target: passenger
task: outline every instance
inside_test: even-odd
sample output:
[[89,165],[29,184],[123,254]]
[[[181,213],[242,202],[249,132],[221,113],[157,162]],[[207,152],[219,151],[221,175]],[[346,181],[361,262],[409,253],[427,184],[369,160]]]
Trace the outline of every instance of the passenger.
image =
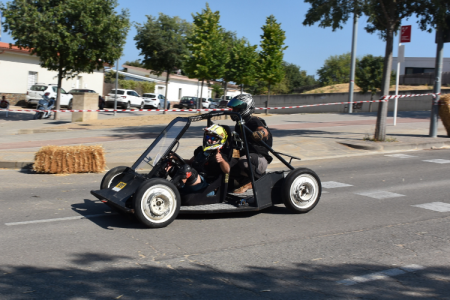
[[[230,173],[230,168],[229,163],[226,155],[220,151],[226,142],[227,138],[227,134],[225,129],[218,125],[213,125],[204,129],[203,146],[199,146],[194,152],[194,155],[178,172],[182,174],[183,186],[179,189],[183,193],[193,193],[204,189],[222,173]],[[213,191],[206,196],[214,196],[215,192]]]
[[[273,142],[272,135],[263,119],[252,115],[255,109],[254,102],[250,94],[241,94],[230,100],[227,106],[233,110],[233,112],[237,112],[241,115],[245,125],[253,132],[245,132],[250,156],[250,163],[255,179],[260,178],[266,171],[268,165],[273,159],[269,154],[269,150],[259,143],[261,140],[271,147]],[[245,149],[240,151],[240,157],[236,165],[233,164],[231,176],[238,181],[240,187],[234,191],[234,193],[240,194],[252,188],[247,158]],[[234,115],[231,115],[232,120],[236,121],[235,130],[241,137],[244,134],[243,129],[240,125],[238,116]]]

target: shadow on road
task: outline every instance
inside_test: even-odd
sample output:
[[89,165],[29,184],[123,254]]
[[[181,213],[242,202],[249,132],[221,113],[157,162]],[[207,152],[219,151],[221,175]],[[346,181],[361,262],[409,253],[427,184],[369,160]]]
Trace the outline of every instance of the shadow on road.
[[336,282],[355,276],[389,269],[393,267],[368,264],[341,264],[329,265],[314,263],[309,264],[301,263],[289,266],[263,267],[248,264],[235,271],[216,270],[213,266],[195,262],[195,256],[180,266],[176,266],[177,262],[163,262],[158,265],[148,257],[141,258],[112,255],[101,253],[80,253],[68,259],[77,266],[59,268],[26,266],[3,265],[0,269],[2,274],[0,278],[1,287],[0,294],[2,300],[17,299],[169,299],[333,299],[441,299],[450,295],[449,282],[439,278],[447,278],[450,271],[448,267],[436,266],[413,272],[408,272],[392,277],[364,282],[348,286]]

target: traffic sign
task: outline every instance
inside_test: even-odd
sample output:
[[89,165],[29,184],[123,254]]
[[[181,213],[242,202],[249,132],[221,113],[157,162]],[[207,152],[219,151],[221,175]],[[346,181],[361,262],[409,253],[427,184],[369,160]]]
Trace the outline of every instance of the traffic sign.
[[400,42],[402,43],[411,42],[411,25],[407,25],[405,26],[401,26],[401,35]]

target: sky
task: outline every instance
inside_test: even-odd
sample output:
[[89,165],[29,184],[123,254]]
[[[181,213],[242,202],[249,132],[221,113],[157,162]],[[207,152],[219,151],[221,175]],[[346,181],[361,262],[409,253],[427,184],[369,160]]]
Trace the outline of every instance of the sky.
[[[285,44],[288,48],[284,51],[284,60],[297,65],[309,75],[313,75],[317,78],[316,72],[324,65],[325,60],[331,56],[344,54],[351,51],[353,19],[349,20],[341,30],[332,31],[331,28],[320,28],[317,23],[311,26],[302,25],[307,11],[310,7],[310,3],[305,3],[301,0],[219,0],[208,0],[211,10],[220,12],[220,25],[229,31],[235,31],[238,37],[246,37],[252,45],[260,45],[262,29],[267,17],[272,14],[285,32],[286,37]],[[145,23],[148,15],[157,16],[160,12],[170,16],[177,16],[190,22],[194,21],[192,15],[199,12],[206,7],[206,0],[157,0],[119,0],[118,10],[129,9],[130,20],[135,23]],[[415,19],[403,20],[402,25],[412,25],[411,43],[405,43],[405,57],[436,57],[435,33],[422,32],[418,26]],[[384,56],[385,48],[385,42],[379,38],[378,34],[370,34],[365,31],[366,17],[360,17],[358,27],[357,45],[356,56],[361,57],[368,54],[376,56]],[[134,40],[136,33],[135,25],[129,31],[123,55],[119,61],[120,66],[126,61],[132,61],[142,58],[139,53]],[[2,42],[14,43],[13,39],[6,33],[2,31]],[[450,44],[444,44],[444,57],[450,57]],[[394,57],[397,56],[398,37],[394,38]],[[8,1],[0,0],[5,3]]]

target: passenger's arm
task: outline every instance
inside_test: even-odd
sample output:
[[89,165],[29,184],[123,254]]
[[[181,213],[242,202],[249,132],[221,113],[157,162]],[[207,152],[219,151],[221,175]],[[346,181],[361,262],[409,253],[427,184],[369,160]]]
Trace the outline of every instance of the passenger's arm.
[[231,172],[230,171],[230,168],[229,163],[225,160],[223,158],[221,154],[220,155],[220,150],[219,148],[216,154],[216,160],[219,164],[222,171],[222,172],[227,173]]

